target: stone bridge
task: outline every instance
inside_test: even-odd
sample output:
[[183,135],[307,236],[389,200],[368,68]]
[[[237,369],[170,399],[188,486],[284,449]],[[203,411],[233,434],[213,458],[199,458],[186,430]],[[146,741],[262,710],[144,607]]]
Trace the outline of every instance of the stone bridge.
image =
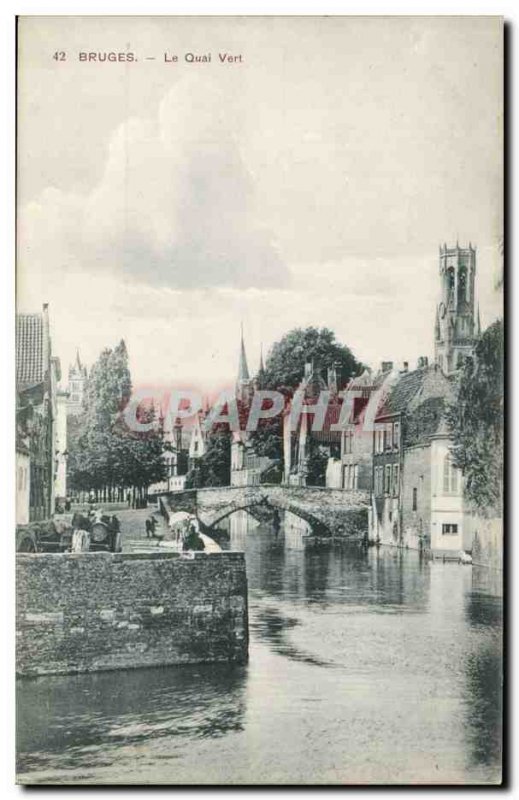
[[342,537],[357,538],[367,530],[369,496],[366,492],[314,487],[297,487],[282,485],[263,484],[259,486],[227,487],[188,490],[158,495],[169,511],[187,511],[196,515],[203,529],[208,532],[231,514],[240,510],[248,510],[253,512],[260,507],[289,511],[309,523],[314,533],[318,535],[338,535]]

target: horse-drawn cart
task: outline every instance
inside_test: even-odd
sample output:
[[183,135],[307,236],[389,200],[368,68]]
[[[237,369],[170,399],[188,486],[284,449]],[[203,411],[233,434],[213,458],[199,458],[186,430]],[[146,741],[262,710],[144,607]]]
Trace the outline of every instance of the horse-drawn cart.
[[109,552],[121,552],[122,548],[120,525],[119,519],[114,515],[110,516],[100,514],[93,516],[86,516],[77,512],[73,514],[45,521],[29,523],[28,525],[18,526],[16,533],[16,551],[27,553],[48,553],[83,552],[87,551],[94,552],[104,551]]

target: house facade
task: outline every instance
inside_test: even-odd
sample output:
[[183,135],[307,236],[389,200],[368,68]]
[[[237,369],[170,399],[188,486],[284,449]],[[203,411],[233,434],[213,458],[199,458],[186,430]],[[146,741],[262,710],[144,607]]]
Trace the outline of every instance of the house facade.
[[436,554],[457,552],[462,549],[463,541],[462,520],[463,516],[462,479],[460,471],[454,467],[450,453],[450,439],[445,418],[448,406],[455,400],[455,389],[452,379],[445,375],[438,364],[430,366],[423,361],[415,371],[401,374],[375,420],[373,451],[373,487],[369,519],[369,540],[377,543],[423,550],[430,550]]
[[342,394],[342,401],[347,403],[351,412],[340,437],[340,456],[329,460],[327,468],[326,485],[331,488],[341,488],[347,491],[361,490],[372,491],[372,470],[373,448],[372,422],[376,415],[376,410],[381,400],[381,390],[393,365],[385,362],[376,374],[366,368],[361,375],[352,379]]
[[59,360],[52,355],[48,304],[44,305],[41,313],[17,314],[16,321],[16,385],[17,407],[16,411],[17,431],[17,467],[28,471],[28,480],[22,479],[17,494],[17,508],[20,520],[25,519],[31,521],[49,518],[54,512],[55,507],[56,453],[58,449],[58,411],[57,386],[61,376]]

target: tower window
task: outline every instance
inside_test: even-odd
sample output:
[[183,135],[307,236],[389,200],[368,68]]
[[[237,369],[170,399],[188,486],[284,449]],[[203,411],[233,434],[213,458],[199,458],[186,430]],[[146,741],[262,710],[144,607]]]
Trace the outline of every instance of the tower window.
[[448,271],[448,286],[449,290],[454,288],[455,280],[454,269],[451,267]]
[[459,273],[458,284],[458,301],[463,303],[467,299],[466,295],[467,285],[467,277],[466,270],[462,269]]

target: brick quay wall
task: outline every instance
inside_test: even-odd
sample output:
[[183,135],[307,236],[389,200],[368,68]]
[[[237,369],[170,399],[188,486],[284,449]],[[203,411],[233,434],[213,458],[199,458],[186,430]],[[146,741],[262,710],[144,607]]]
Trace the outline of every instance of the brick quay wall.
[[195,553],[191,559],[175,553],[151,553],[17,554],[17,673],[27,676],[175,664],[224,661],[246,662],[248,652],[247,579],[243,552]]

